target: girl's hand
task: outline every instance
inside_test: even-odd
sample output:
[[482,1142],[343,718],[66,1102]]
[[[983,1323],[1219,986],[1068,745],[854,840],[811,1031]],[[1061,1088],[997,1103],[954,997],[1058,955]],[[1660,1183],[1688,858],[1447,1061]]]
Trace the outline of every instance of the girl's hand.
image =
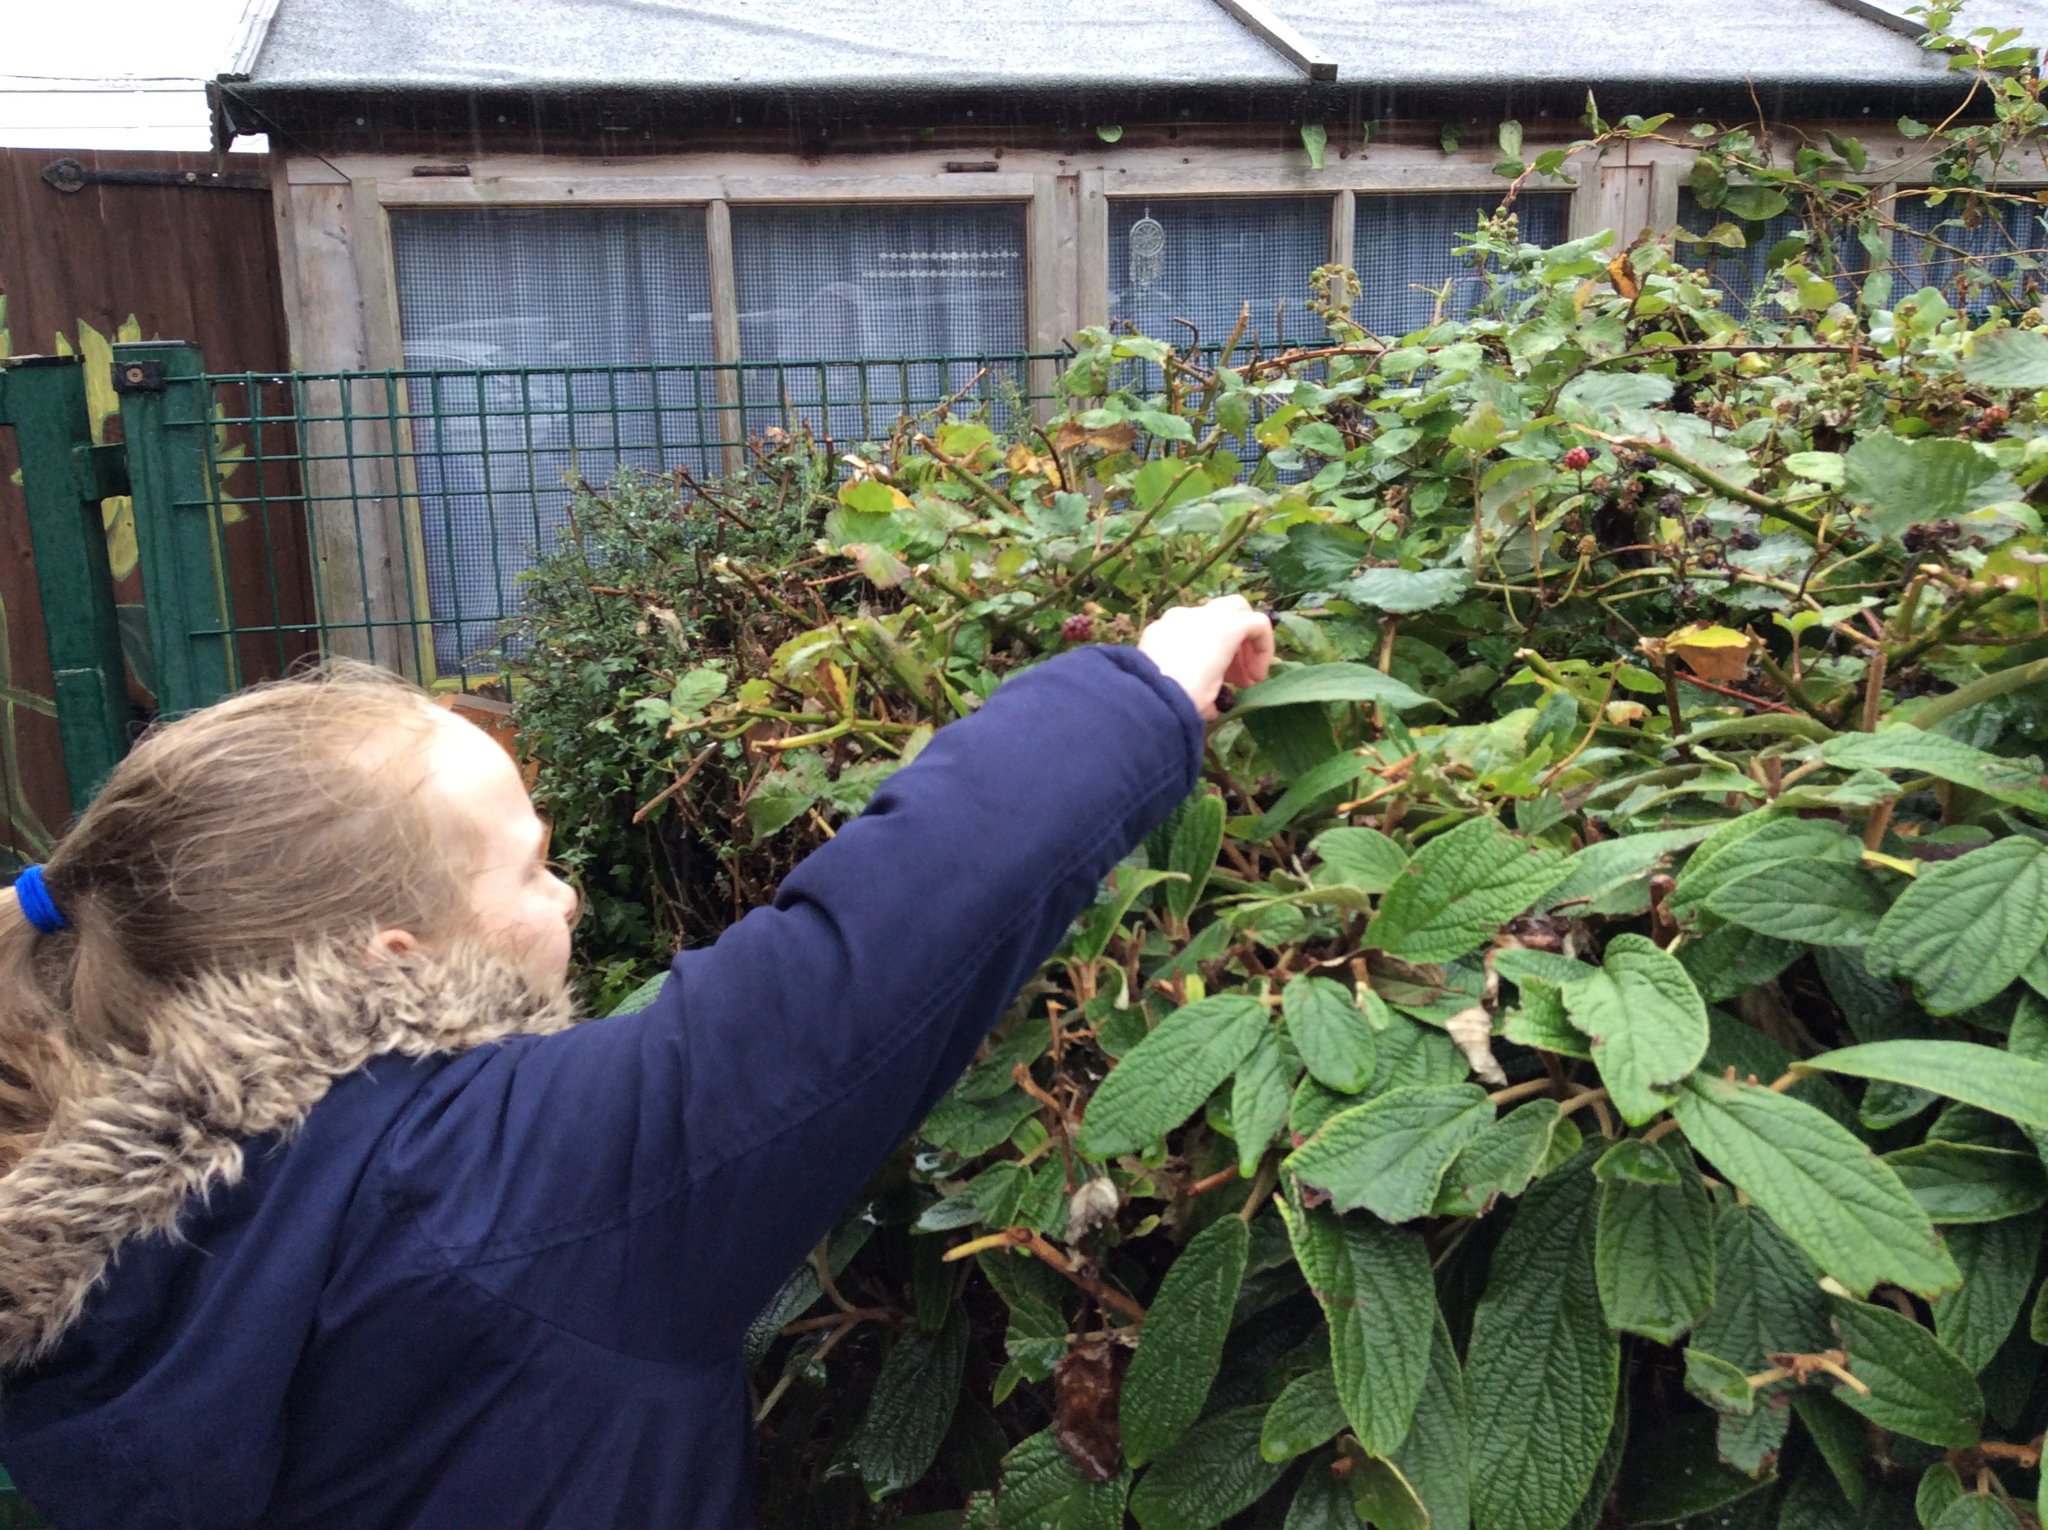
[[1273,627],[1268,617],[1254,610],[1242,596],[1218,597],[1199,606],[1171,608],[1144,629],[1137,645],[1163,672],[1185,690],[1204,719],[1213,721],[1218,716],[1217,697],[1223,685],[1242,688],[1266,677],[1274,655]]

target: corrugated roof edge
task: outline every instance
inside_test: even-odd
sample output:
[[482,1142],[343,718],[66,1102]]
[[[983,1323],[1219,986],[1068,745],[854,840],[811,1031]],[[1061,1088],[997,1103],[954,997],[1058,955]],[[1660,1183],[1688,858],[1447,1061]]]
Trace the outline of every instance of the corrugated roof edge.
[[1654,79],[1501,83],[1498,79],[1396,85],[1377,81],[1214,83],[1136,88],[1093,81],[1035,82],[1022,88],[869,81],[811,88],[535,87],[399,83],[272,86],[224,79],[215,83],[227,126],[240,133],[279,132],[337,148],[451,132],[475,135],[485,114],[498,119],[488,130],[506,135],[579,130],[668,132],[743,125],[750,135],[785,131],[837,140],[869,128],[910,126],[999,133],[1026,127],[1083,134],[1094,123],[1324,121],[1334,135],[1362,123],[1517,116],[1537,132],[1547,120],[1562,128],[1580,119],[1590,85],[1606,118],[1668,111],[1709,120],[1753,117],[1758,101],[1775,120],[1818,117],[1887,121],[1895,115],[1950,107],[1961,99],[1968,80],[1946,72],[1891,86],[1799,80]]
[[1928,30],[1921,24],[1909,17],[1890,10],[1872,0],[1826,0],[1837,8],[1888,29],[1917,42]]
[[247,0],[232,37],[228,67],[217,77],[223,81],[245,81],[250,78],[281,4],[281,0]]

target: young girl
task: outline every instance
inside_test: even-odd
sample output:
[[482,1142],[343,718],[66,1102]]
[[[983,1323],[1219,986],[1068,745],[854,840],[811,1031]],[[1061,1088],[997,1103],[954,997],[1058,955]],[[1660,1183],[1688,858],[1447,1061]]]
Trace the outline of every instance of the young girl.
[[0,1462],[61,1530],[197,1527],[727,1527],[751,1523],[743,1332],[892,1147],[912,1130],[1114,865],[1193,788],[1219,687],[1262,678],[1273,651],[1270,624],[1236,598],[1167,612],[1132,649],[1084,648],[1019,675],[883,786],[870,807],[710,948],[682,953],[652,1008],[572,1027],[563,989],[576,897],[545,868],[546,835],[506,754],[402,684],[353,672],[253,691],[163,728],[136,747],[49,861],[0,898]]

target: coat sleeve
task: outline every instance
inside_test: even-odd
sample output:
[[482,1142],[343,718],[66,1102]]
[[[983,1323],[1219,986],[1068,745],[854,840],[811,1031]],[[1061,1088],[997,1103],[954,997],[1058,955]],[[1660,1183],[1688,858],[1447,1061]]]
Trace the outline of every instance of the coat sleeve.
[[1092,897],[1102,877],[1193,788],[1199,774],[1203,724],[1183,691],[1134,650],[1098,646],[1057,658],[1003,684],[978,713],[941,729],[918,760],[885,783],[867,810],[787,876],[773,905],[748,913],[711,946],[681,954],[650,1009],[480,1050],[442,1071],[385,1151],[396,1186],[434,1252],[516,1305],[627,1353],[675,1355],[729,1349],[775,1289],[970,1060],[979,1041]]

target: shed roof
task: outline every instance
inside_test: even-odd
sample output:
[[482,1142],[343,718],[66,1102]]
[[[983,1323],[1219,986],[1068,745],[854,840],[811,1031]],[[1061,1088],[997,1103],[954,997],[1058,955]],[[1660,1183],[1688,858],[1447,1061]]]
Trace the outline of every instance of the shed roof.
[[[1335,83],[1310,85],[1302,69],[1210,0],[803,0],[335,0],[278,0],[244,80],[229,75],[231,103],[276,106],[295,100],[523,95],[535,101],[596,92],[718,107],[760,99],[795,117],[814,107],[952,102],[1099,110],[1104,102],[1202,98],[1253,116],[1333,97],[1373,108],[1502,94],[1580,100],[1591,87],[1604,104],[1655,91],[1657,109],[1691,109],[1690,94],[1760,93],[1766,106],[1859,111],[1955,92],[1958,78],[1880,11],[1896,11],[1906,0],[1490,0],[1265,0],[1265,6],[1338,67]],[[2048,40],[2048,0],[1977,0],[1985,20],[2025,26],[2031,39]]]

